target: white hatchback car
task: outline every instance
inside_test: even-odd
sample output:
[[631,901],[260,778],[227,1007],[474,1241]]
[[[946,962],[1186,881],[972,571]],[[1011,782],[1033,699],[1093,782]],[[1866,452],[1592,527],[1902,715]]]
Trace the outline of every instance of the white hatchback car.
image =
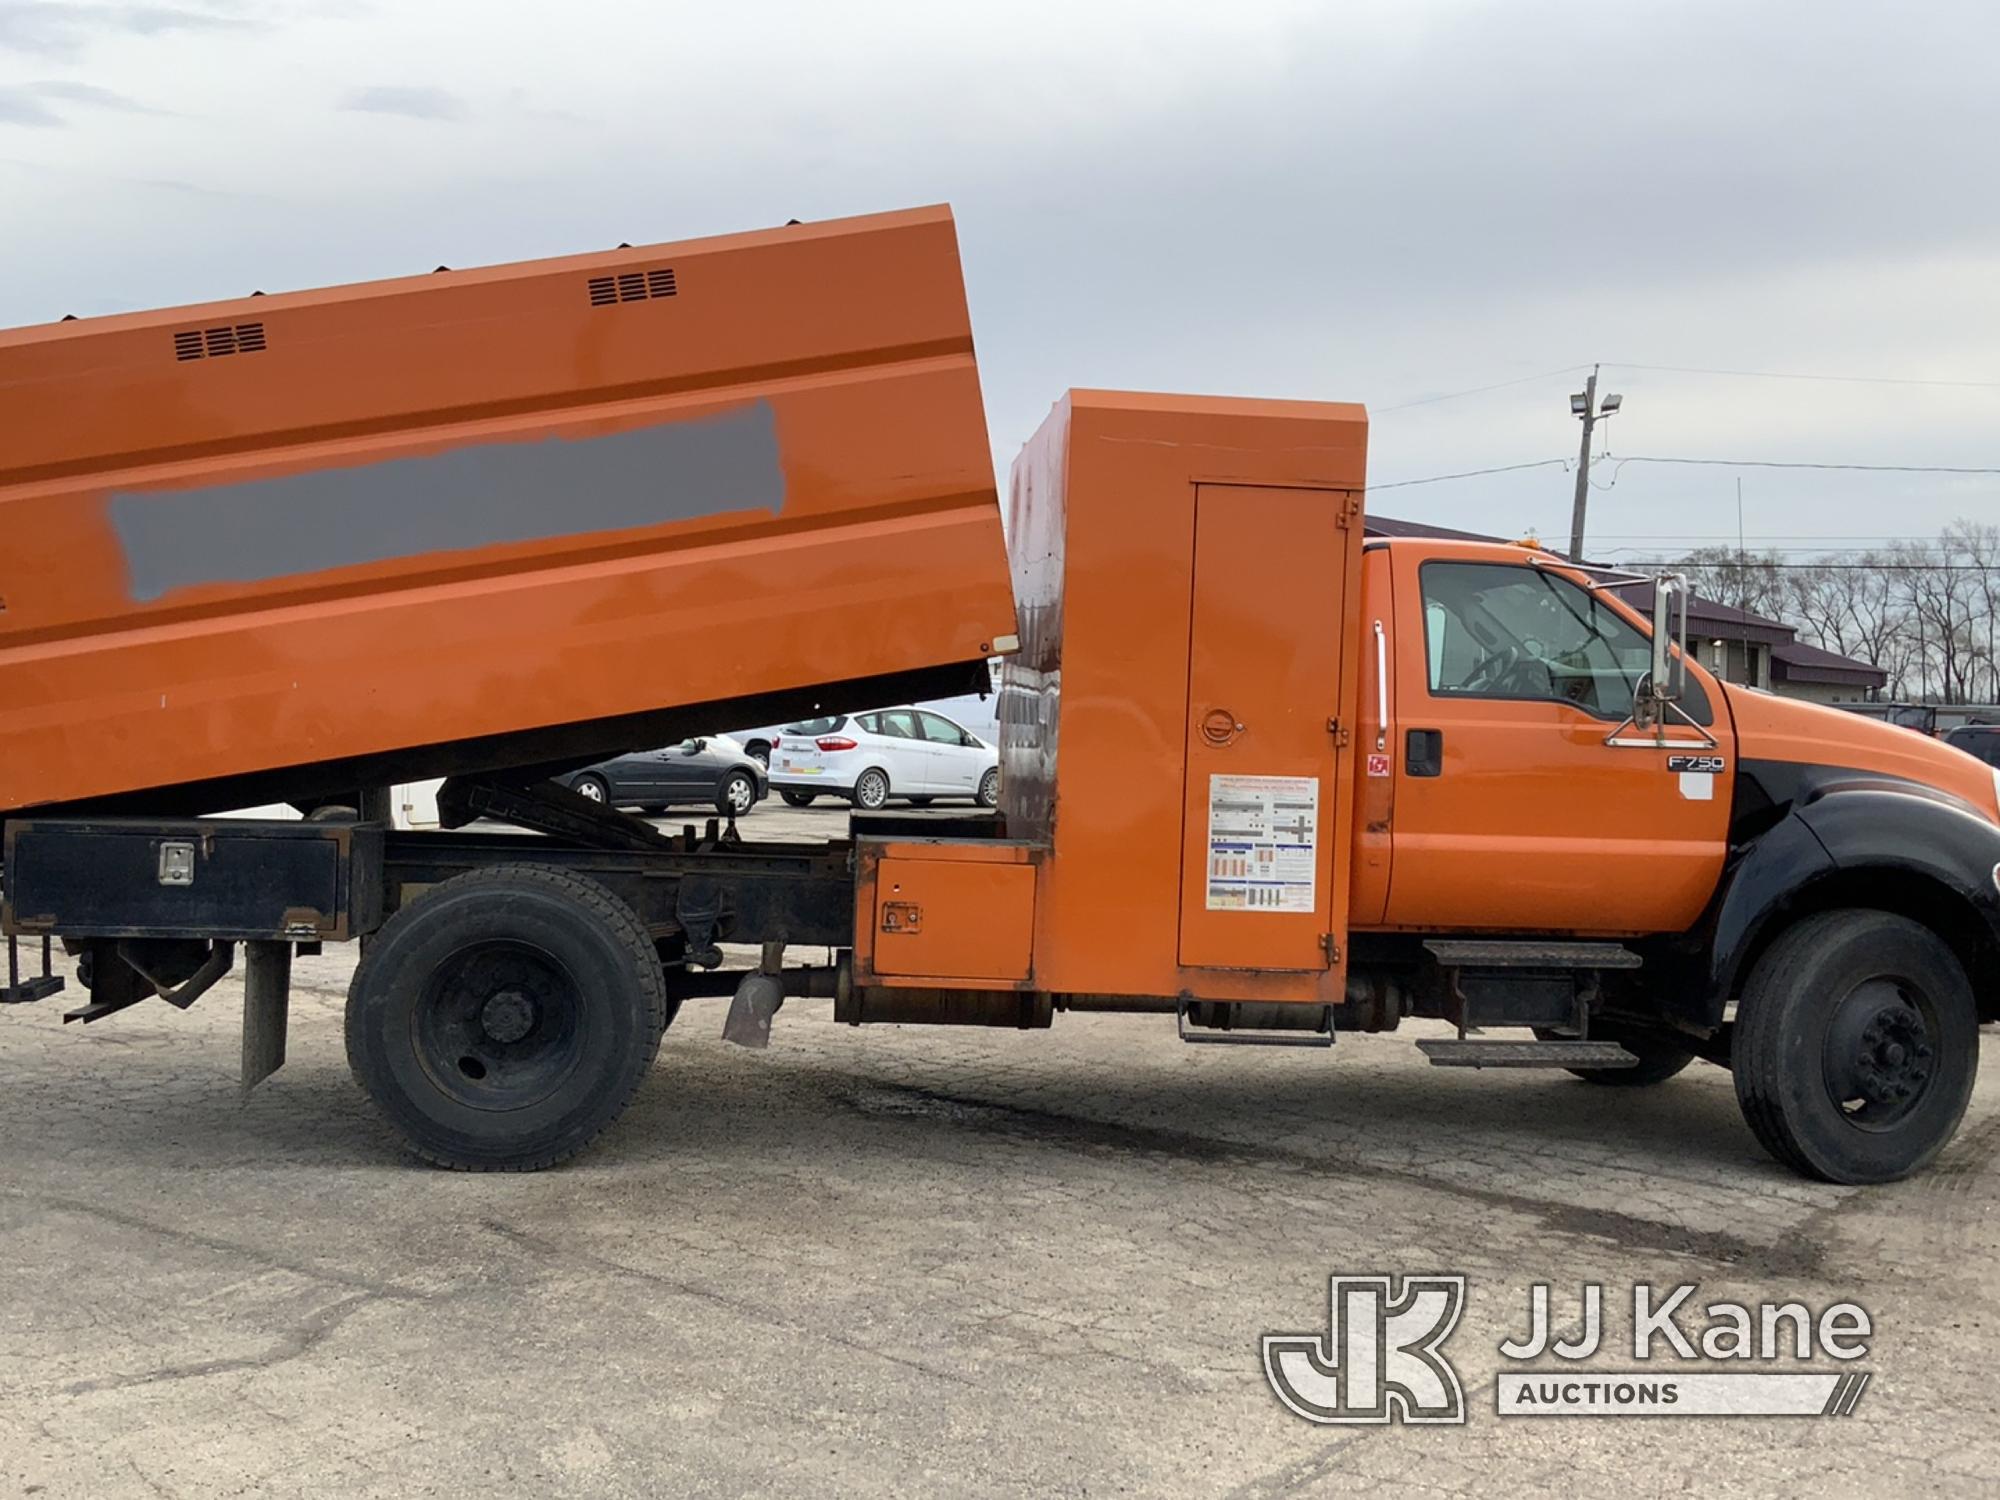
[[905,706],[858,714],[827,716],[786,726],[772,743],[768,783],[791,806],[804,807],[822,795],[841,796],[867,811],[880,808],[893,796],[921,806],[942,798],[968,799],[988,808],[998,805],[998,750],[946,717],[928,710]]

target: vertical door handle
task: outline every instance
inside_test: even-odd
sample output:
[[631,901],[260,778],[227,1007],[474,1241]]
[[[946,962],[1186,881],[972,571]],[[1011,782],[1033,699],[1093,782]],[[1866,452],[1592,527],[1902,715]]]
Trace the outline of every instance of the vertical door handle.
[[1414,728],[1406,731],[1406,773],[1412,777],[1438,777],[1442,772],[1443,741],[1442,730]]
[[1377,619],[1372,623],[1375,641],[1378,699],[1378,728],[1375,748],[1378,753],[1386,750],[1388,721],[1388,705],[1386,639],[1383,623]]

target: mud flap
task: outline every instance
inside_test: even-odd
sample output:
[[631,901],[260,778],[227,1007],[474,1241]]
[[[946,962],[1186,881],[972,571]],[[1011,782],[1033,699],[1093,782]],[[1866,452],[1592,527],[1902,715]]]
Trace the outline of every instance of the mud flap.
[[240,1095],[246,1099],[257,1085],[281,1067],[285,1059],[292,945],[284,941],[249,941],[244,944],[246,959]]

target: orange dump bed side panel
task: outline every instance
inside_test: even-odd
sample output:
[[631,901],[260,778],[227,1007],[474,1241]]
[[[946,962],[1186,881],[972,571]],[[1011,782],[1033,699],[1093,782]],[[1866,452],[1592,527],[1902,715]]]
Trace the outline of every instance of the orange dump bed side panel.
[[1047,843],[1035,911],[1034,983],[1051,992],[1313,1001],[1341,998],[1354,754],[1330,721],[1351,724],[1358,685],[1358,623],[1366,414],[1354,405],[1071,391],[1014,465],[1008,520],[1023,647],[1002,669],[1002,796],[1010,833]]
[[1015,624],[953,222],[937,208],[695,241],[0,332],[7,440],[0,448],[0,810],[393,754],[401,777],[446,769],[445,746],[980,659]]

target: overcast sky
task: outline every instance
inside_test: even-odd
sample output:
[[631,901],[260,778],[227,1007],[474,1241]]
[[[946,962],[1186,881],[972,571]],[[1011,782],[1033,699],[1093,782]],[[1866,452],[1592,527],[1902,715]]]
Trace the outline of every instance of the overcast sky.
[[[126,4],[0,2],[0,325],[272,291],[947,201],[957,210],[995,452],[1003,466],[1063,388],[1084,384],[1364,401],[1371,408],[1373,484],[1575,455],[1567,396],[1594,360],[1627,406],[1607,431],[1613,455],[2000,468],[2000,4],[1968,3],[1651,3],[1011,0],[1004,4],[765,0],[703,5],[492,0],[173,0]],[[1928,534],[1960,515],[2000,523],[2000,477],[1633,465],[1598,470],[1591,550],[1639,555],[1735,535],[1738,474],[1752,546]],[[1377,492],[1376,511],[1483,530],[1566,538],[1573,477],[1555,466]],[[1636,368],[1671,366],[1938,383],[1757,379]]]

